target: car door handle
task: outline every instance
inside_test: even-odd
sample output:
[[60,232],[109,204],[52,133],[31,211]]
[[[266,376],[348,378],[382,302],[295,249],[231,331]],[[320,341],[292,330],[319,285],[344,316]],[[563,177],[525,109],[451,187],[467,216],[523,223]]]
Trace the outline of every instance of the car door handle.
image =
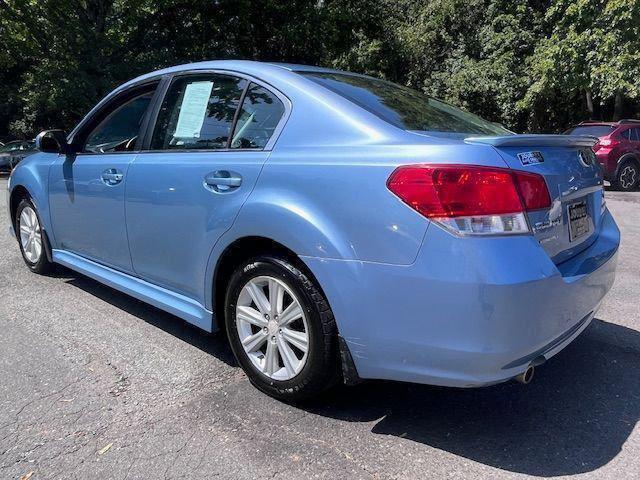
[[102,172],[101,177],[102,181],[107,185],[112,186],[119,184],[123,179],[124,175],[113,167]]
[[242,180],[238,177],[229,177],[227,178],[207,178],[207,184],[210,185],[226,186],[233,187],[240,187]]
[[224,170],[222,171],[216,171],[205,176],[205,186],[217,192],[227,192],[236,189],[241,186],[242,181],[242,177],[237,173]]

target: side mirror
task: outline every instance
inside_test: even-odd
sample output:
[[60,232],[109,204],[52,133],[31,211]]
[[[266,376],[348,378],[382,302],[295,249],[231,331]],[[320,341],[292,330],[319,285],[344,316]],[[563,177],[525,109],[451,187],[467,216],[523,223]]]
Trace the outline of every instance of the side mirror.
[[42,152],[51,153],[58,153],[65,154],[69,152],[69,145],[68,145],[65,132],[61,130],[46,130],[37,135],[35,142],[36,149]]

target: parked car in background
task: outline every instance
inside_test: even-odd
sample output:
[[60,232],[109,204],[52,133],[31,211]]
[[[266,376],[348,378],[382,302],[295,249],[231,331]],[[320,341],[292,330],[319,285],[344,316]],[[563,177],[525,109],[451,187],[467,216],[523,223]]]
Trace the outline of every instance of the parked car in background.
[[208,331],[224,330],[240,365],[256,387],[278,398],[296,400],[313,397],[340,380],[385,379],[462,387],[486,386],[515,378],[528,384],[535,369],[574,340],[590,323],[615,277],[619,231],[604,201],[602,172],[591,149],[596,139],[581,136],[513,134],[501,127],[410,89],[371,77],[315,67],[240,61],[216,61],[185,65],[147,74],[118,88],[97,105],[68,136],[59,130],[43,132],[36,138],[40,151],[17,166],[10,179],[7,206],[25,264],[35,273],[44,273],[57,262],[174,314]]
[[569,129],[564,133],[572,135],[588,135],[598,138],[598,143],[593,147],[599,162],[603,166],[605,179],[609,180],[615,189],[623,191],[632,191],[640,186],[640,120],[622,120],[618,122],[584,122]]
[[13,141],[1,146],[0,147],[0,172],[8,173],[23,159],[27,156],[36,152],[35,143],[34,141]]

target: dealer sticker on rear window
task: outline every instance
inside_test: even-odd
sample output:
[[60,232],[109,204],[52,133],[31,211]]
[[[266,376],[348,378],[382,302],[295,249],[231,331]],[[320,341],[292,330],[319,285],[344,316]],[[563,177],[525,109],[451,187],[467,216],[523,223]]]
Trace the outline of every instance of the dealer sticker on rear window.
[[541,153],[537,151],[529,152],[518,153],[517,155],[519,159],[524,166],[532,165],[542,163],[545,161]]

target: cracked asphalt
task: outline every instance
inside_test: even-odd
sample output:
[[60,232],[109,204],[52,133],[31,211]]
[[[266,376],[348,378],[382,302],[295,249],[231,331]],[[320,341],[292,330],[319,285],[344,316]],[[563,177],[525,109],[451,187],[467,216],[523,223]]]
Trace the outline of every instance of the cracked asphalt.
[[47,277],[31,274],[23,264],[15,240],[9,236],[4,201],[6,178],[0,181],[0,479],[59,479],[210,478],[237,479],[276,478],[439,478],[515,478],[560,476],[615,480],[640,477],[640,296],[640,193],[607,193],[608,203],[623,233],[617,280],[592,325],[571,345],[539,369],[531,386],[510,383],[478,390],[462,390],[379,382],[339,389],[320,402],[300,408],[280,403],[254,390],[236,364],[222,335],[208,335],[172,316],[65,269]]

